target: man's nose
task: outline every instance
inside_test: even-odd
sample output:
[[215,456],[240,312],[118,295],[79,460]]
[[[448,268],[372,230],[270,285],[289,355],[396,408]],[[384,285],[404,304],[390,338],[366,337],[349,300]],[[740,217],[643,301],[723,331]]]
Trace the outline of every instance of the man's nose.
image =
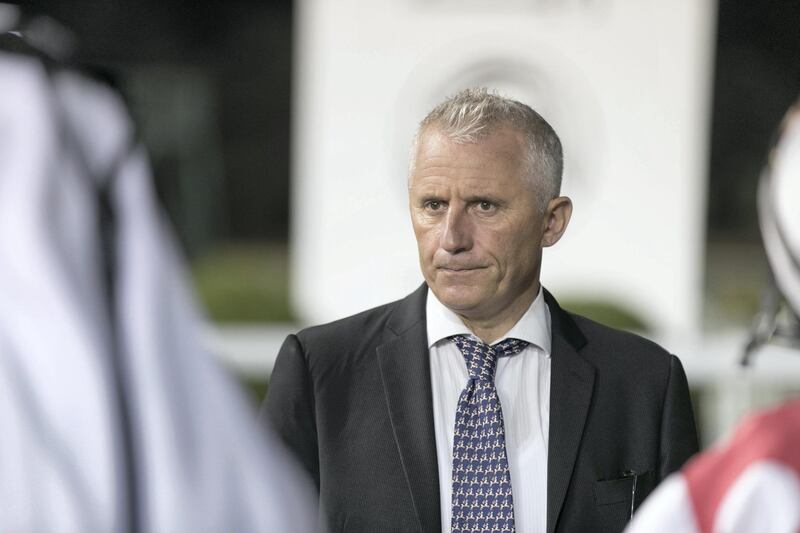
[[453,254],[469,250],[472,246],[472,225],[467,214],[463,208],[451,205],[444,220],[444,228],[441,237],[440,247],[446,251]]

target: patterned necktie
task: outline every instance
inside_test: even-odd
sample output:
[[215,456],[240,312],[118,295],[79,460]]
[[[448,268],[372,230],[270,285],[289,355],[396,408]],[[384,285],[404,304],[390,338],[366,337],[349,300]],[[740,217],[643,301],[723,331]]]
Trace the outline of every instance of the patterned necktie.
[[507,339],[492,347],[471,337],[459,335],[451,337],[465,358],[469,373],[469,380],[460,397],[456,413],[453,453],[452,488],[452,512],[451,533],[483,532],[515,532],[510,472],[506,453],[504,424],[501,407],[494,380],[498,357],[517,354],[527,346],[527,342],[516,339]]

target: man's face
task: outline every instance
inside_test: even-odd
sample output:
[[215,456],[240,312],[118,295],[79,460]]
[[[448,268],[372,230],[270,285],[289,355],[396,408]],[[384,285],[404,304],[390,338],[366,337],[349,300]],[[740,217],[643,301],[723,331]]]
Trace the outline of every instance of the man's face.
[[438,299],[456,313],[473,320],[490,319],[511,308],[529,304],[537,293],[542,245],[553,244],[543,239],[548,230],[547,213],[540,213],[536,187],[525,175],[521,134],[509,128],[500,128],[477,143],[459,144],[450,141],[432,126],[421,135],[415,156],[415,164],[409,183],[410,210],[424,278]]

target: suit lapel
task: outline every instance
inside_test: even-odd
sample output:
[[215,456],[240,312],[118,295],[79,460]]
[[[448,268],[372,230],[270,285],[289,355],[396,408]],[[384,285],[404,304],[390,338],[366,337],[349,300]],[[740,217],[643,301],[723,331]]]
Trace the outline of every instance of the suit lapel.
[[562,509],[572,474],[586,419],[591,400],[596,369],[577,352],[586,344],[586,339],[568,314],[563,311],[552,296],[545,290],[545,298],[551,313],[552,339],[549,443],[548,448],[547,513],[547,533],[553,533]]
[[441,526],[438,469],[434,428],[431,383],[425,314],[425,300],[428,287],[424,285],[400,303],[387,324],[386,342],[378,347],[377,351],[385,397],[394,435],[420,527],[423,532],[439,532]]

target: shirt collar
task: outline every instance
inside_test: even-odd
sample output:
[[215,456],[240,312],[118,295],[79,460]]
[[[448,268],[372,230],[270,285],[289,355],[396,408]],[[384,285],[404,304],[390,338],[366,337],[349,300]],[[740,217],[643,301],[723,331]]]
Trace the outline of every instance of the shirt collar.
[[[551,326],[550,313],[544,298],[542,286],[533,302],[523,315],[507,334],[500,338],[496,342],[509,338],[514,338],[523,340],[538,347],[549,357],[551,353]],[[442,340],[455,335],[471,335],[472,333],[456,314],[441,303],[429,288],[426,304],[426,320],[428,344],[429,349]]]

